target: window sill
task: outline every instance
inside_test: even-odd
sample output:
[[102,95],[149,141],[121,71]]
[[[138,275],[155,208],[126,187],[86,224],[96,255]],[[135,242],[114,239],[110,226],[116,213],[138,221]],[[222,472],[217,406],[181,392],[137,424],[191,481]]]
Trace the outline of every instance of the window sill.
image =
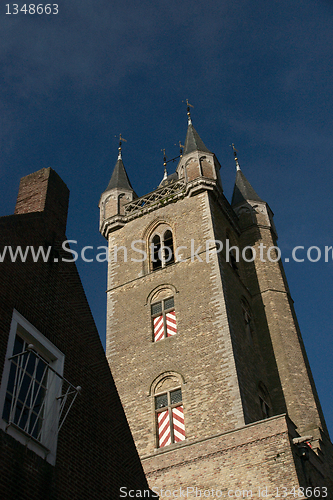
[[178,261],[175,261],[165,266],[157,268],[158,269],[150,269],[148,272],[148,274],[152,274],[157,272],[160,271],[170,268],[179,263]]
[[188,443],[186,437],[184,440],[177,443],[173,443],[169,445],[165,446],[161,448],[154,448],[154,455],[165,453],[169,451],[172,451],[181,447]]
[[51,453],[49,449],[40,442],[35,439],[14,423],[8,423],[1,419],[0,424],[0,428],[7,434],[12,437],[26,447],[34,452],[39,456],[45,460],[52,465],[55,465],[55,456]]

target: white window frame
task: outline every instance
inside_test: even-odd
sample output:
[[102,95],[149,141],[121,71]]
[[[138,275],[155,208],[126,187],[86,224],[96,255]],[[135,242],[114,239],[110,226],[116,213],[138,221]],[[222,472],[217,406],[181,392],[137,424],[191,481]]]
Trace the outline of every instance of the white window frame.
[[[56,456],[60,401],[62,385],[62,379],[64,367],[65,355],[17,311],[14,309],[8,341],[6,356],[1,382],[0,393],[0,428],[8,434],[43,458],[48,462],[53,465],[55,464]],[[51,370],[48,370],[47,387],[45,398],[45,418],[42,429],[41,440],[38,441],[14,424],[10,424],[2,418],[4,405],[8,383],[11,361],[10,359],[13,354],[14,343],[17,334],[27,342],[33,344],[36,351],[48,360]]]

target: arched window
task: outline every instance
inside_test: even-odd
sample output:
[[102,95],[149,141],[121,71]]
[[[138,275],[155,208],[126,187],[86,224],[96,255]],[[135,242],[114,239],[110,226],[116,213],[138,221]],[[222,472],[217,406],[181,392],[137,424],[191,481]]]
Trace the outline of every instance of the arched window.
[[173,235],[171,230],[168,225],[164,224],[160,224],[154,231],[149,240],[150,254],[150,259],[151,263],[150,270],[153,271],[163,268],[175,262],[174,254],[174,250]]
[[156,443],[158,448],[161,448],[165,446],[185,440],[185,431],[184,412],[182,400],[182,391],[180,382],[178,377],[173,375],[167,375],[161,378],[154,391],[154,407],[156,426]]

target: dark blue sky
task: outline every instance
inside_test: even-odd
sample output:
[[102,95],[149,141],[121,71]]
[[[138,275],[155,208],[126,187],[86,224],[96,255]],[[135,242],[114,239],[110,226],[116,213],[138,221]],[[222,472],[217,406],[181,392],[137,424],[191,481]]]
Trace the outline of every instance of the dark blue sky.
[[[268,202],[274,212],[281,250],[288,256],[295,245],[323,247],[333,245],[332,198],[332,126],[333,84],[332,31],[333,5],[330,1],[242,0],[151,1],[59,0],[59,15],[7,15],[3,3],[0,18],[1,62],[0,100],[1,128],[0,174],[2,185],[0,216],[13,212],[20,177],[44,167],[54,167],[71,190],[68,237],[79,241],[77,246],[106,244],[98,232],[98,203],[101,192],[106,188],[117,158],[117,141],[114,136],[121,132],[128,142],[124,145],[123,159],[132,183],[139,197],[155,188],[163,176],[162,147],[171,158],[179,153],[175,143],[186,138],[186,110],[182,101],[187,97],[195,107],[192,114],[194,125],[208,148],[216,154],[222,166],[221,175],[226,197],[231,198],[235,172],[231,142],[236,144],[242,169],[260,196]],[[287,262],[285,267],[305,343],[328,425],[333,433],[332,376],[333,341],[332,322],[332,285],[333,263]],[[103,343],[105,334],[106,298],[106,268],[105,264],[77,262],[79,270]]]

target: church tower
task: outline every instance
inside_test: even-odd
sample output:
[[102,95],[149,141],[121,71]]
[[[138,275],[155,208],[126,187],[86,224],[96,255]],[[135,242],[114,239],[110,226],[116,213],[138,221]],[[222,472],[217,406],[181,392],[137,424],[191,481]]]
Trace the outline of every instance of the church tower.
[[107,302],[107,336],[106,353],[129,424],[150,485],[163,499],[171,496],[164,491],[187,490],[189,499],[207,490],[216,492],[212,498],[228,497],[229,492],[252,491],[252,498],[262,498],[258,488],[268,488],[266,498],[275,498],[282,488],[321,488],[320,492],[325,498],[325,488],[332,487],[332,447],[308,363],[276,242],[277,236],[271,209],[257,194],[241,170],[234,149],[237,171],[232,203],[228,202],[223,193],[219,161],[205,145],[193,125],[188,107],[188,127],[184,148],[175,172],[165,176],[157,190],[138,198],[131,185],[121,158],[121,144],[117,162],[109,184],[100,201],[100,231],[109,241],[109,259]]

